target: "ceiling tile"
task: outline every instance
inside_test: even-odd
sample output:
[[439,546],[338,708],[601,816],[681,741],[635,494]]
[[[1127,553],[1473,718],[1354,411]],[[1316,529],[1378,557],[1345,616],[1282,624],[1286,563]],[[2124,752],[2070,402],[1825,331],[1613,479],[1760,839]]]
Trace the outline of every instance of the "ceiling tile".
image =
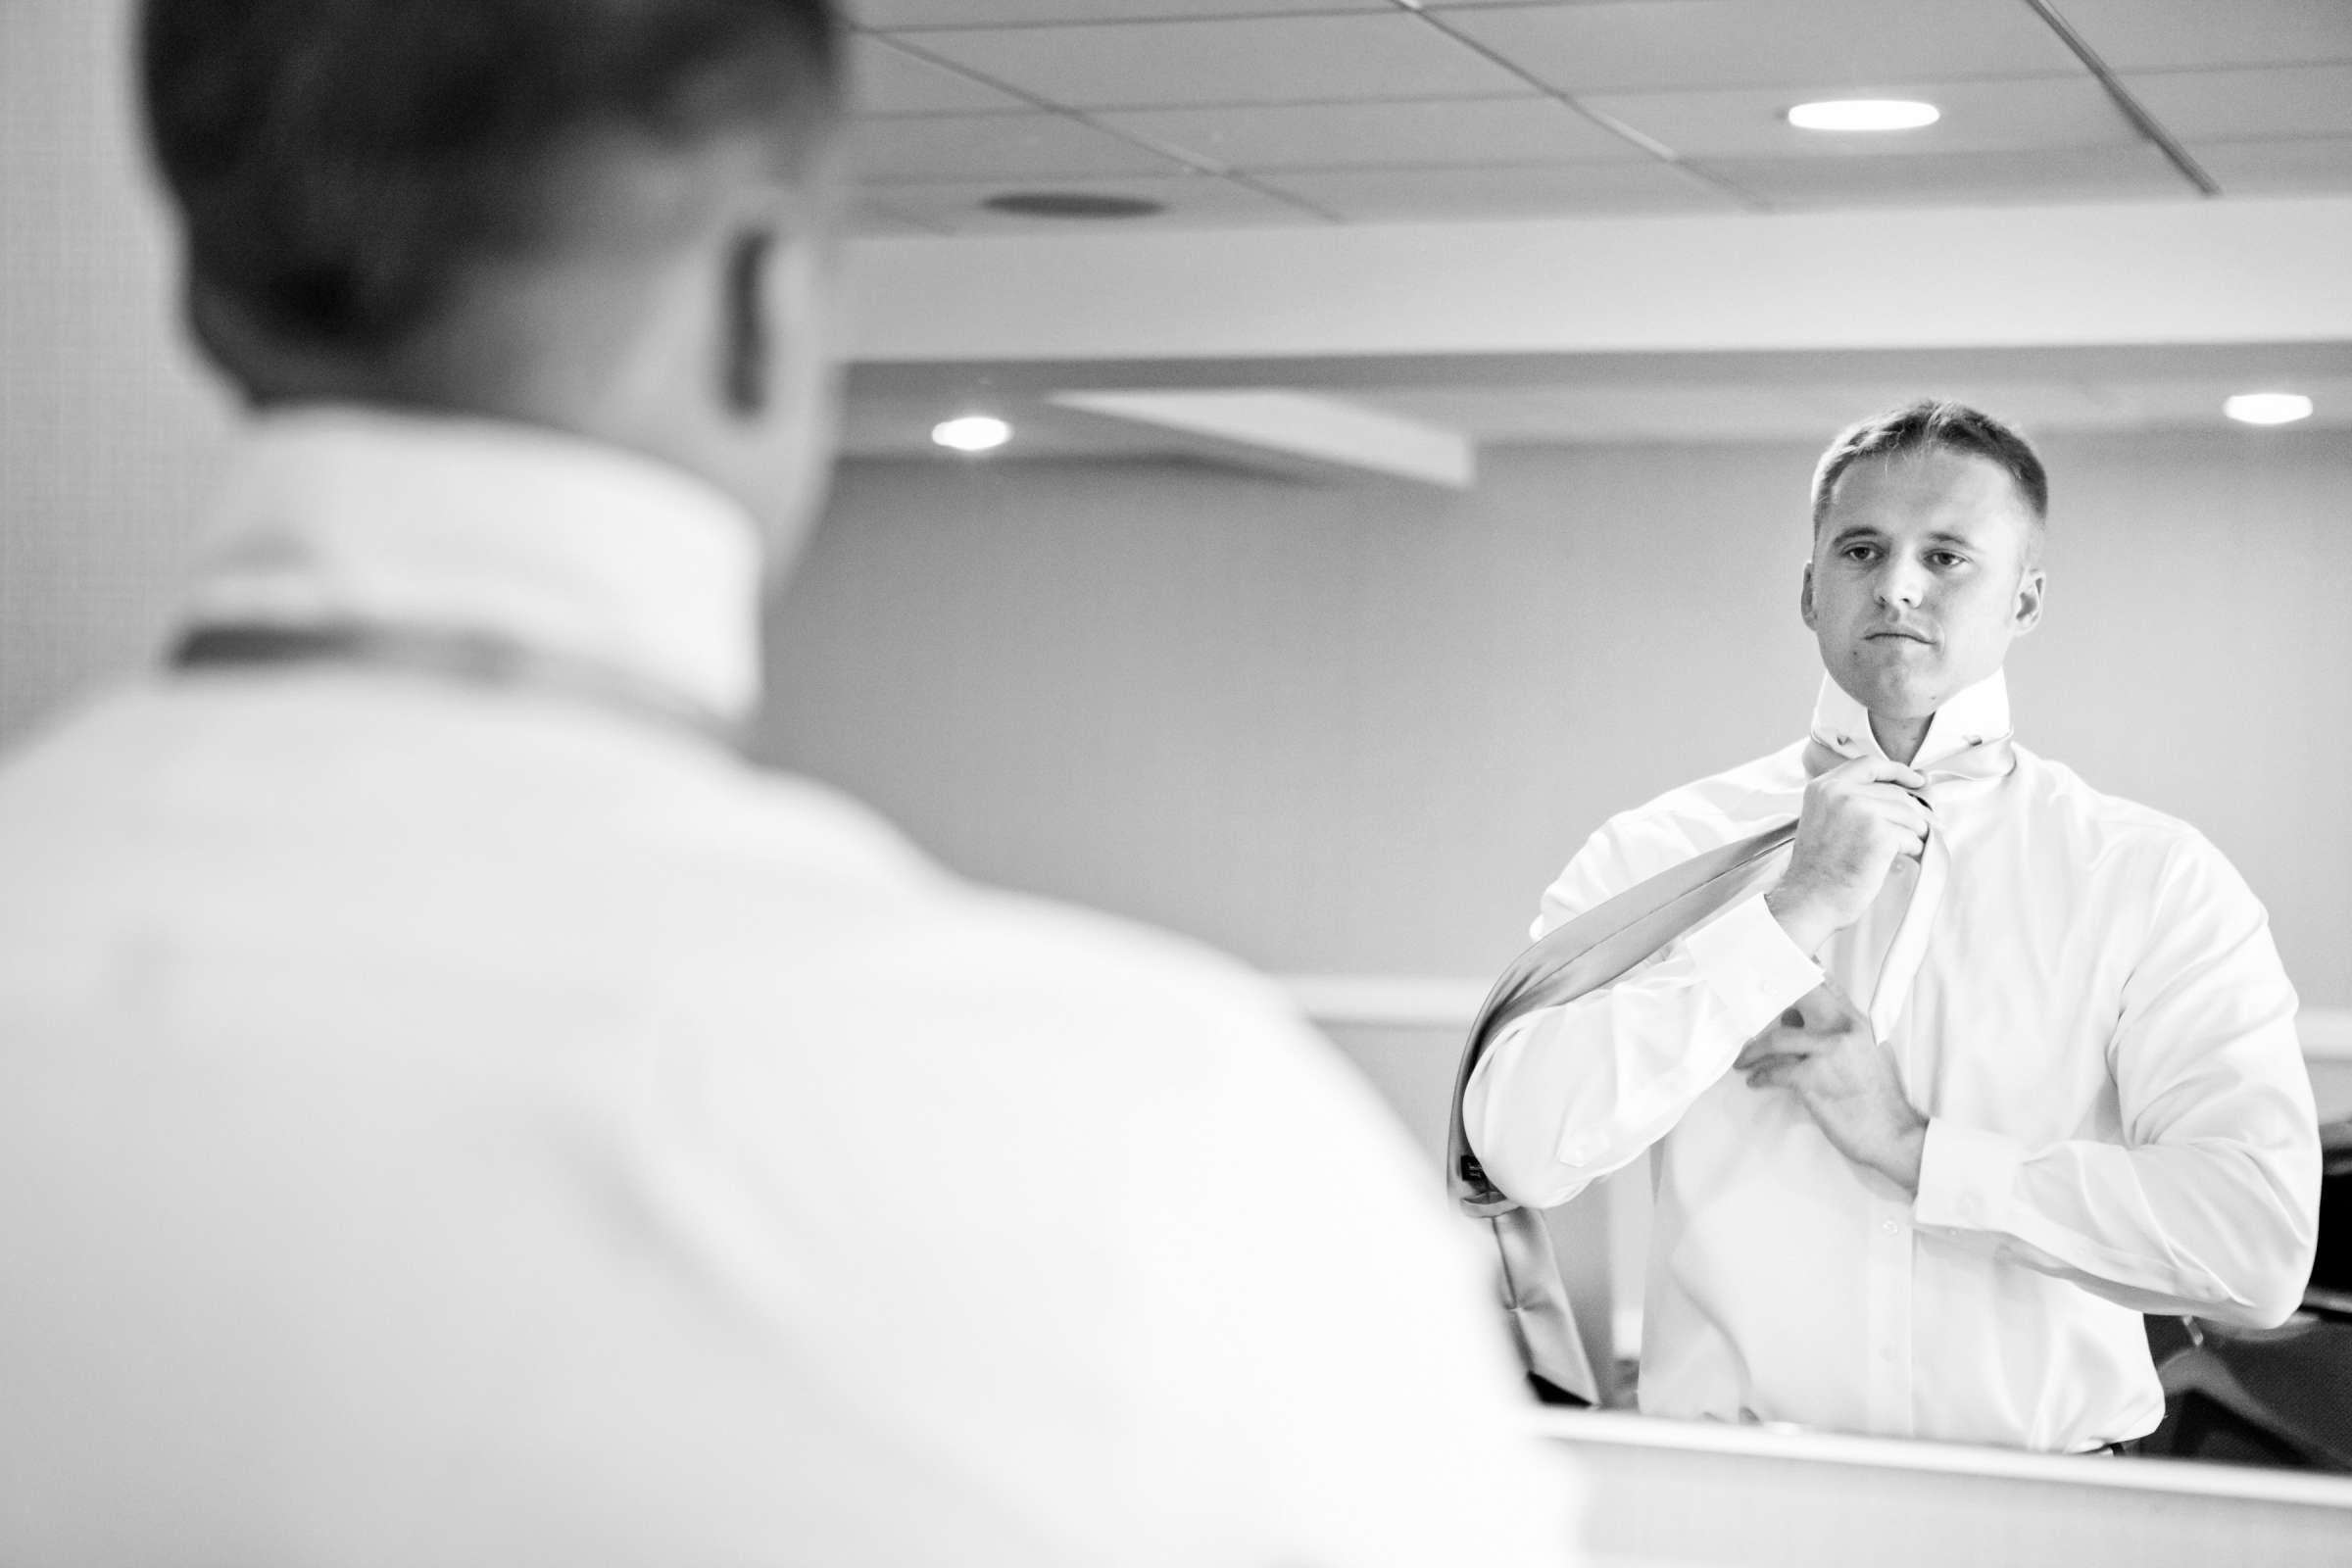
[[2352,137],[2303,140],[2214,142],[2190,145],[2189,152],[2228,194],[2352,193]]
[[920,59],[870,35],[858,34],[849,40],[850,70],[855,106],[862,113],[881,115],[975,113],[1030,110],[1033,105],[928,60]]
[[2059,0],[2061,13],[2109,67],[2122,71],[2352,63],[2352,5],[2343,0]]
[[942,231],[964,232],[1029,231],[1078,235],[1118,232],[1148,227],[1215,228],[1219,227],[1323,223],[1321,216],[1240,183],[1206,174],[1161,177],[1101,177],[1078,182],[1047,180],[1021,181],[1019,190],[1134,197],[1161,204],[1165,211],[1153,217],[1111,220],[1036,218],[991,212],[980,205],[985,199],[1013,187],[1002,182],[949,182],[889,187],[876,193],[873,201],[893,218]]
[[2043,202],[2065,200],[2194,198],[2198,191],[2154,145],[1990,153],[1967,153],[1880,158],[1708,160],[1703,168],[1777,209]]
[[854,122],[849,131],[853,167],[860,179],[883,184],[973,179],[1072,177],[1104,174],[1180,172],[1182,164],[1060,115],[1008,115],[872,118]]
[[1932,101],[1944,112],[1937,123],[1916,130],[1858,134],[1800,130],[1785,122],[1784,114],[1804,92],[1771,88],[1584,97],[1582,102],[1687,157],[1829,158],[1893,156],[2135,144],[2140,135],[2094,79],[2085,75],[2078,79],[2046,78],[2007,81],[1872,83],[1878,94]]
[[1214,110],[1152,111],[1102,115],[1101,121],[1129,135],[1218,167],[1251,170],[1432,166],[1645,160],[1650,155],[1553,98],[1530,98],[1342,105],[1237,107]]
[[2289,69],[2134,74],[2122,78],[2131,92],[2171,132],[2183,141],[2352,136],[2352,65]]
[[1346,220],[1373,221],[1544,218],[1618,212],[1728,210],[1737,206],[1733,199],[1662,162],[1580,164],[1450,170],[1343,171],[1263,175],[1258,182],[1305,201]]
[[1836,90],[1891,78],[1958,79],[2032,74],[2086,74],[2069,48],[2019,0],[1654,0],[1640,4],[1572,4],[1443,12],[1443,22],[1558,89],[1571,93],[1801,84]]
[[1411,15],[1393,8],[1382,14],[1257,18],[1226,21],[938,31],[908,35],[924,51],[1058,105],[1085,109],[1523,95],[1534,91],[1522,79]]
[[1110,23],[1293,13],[1395,10],[1393,0],[853,0],[849,12],[859,25],[875,28],[961,27],[1056,23]]

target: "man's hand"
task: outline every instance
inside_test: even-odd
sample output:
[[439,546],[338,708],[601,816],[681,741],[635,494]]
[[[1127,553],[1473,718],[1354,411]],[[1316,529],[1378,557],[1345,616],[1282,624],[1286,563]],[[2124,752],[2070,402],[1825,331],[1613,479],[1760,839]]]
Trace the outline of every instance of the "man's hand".
[[1890,1052],[1874,1035],[1868,1020],[1839,991],[1826,984],[1809,993],[1745,1046],[1733,1066],[1746,1074],[1750,1088],[1792,1091],[1834,1147],[1851,1160],[1881,1172],[1915,1194],[1928,1120],[1909,1102],[1898,1080]]
[[1789,868],[1766,897],[1766,906],[1800,949],[1812,955],[1834,934],[1858,920],[1877,896],[1895,858],[1922,854],[1931,818],[1929,808],[1910,791],[1926,786],[1923,774],[1888,760],[1877,757],[1852,760],[1818,776],[1806,788]]

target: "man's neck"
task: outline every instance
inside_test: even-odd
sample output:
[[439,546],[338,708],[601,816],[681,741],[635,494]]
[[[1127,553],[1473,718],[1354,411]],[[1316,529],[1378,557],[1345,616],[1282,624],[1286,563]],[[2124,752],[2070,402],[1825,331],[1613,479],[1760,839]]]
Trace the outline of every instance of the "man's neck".
[[1920,751],[1933,721],[1933,715],[1917,718],[1889,718],[1873,712],[1870,717],[1872,732],[1884,754],[1892,760],[1909,765]]

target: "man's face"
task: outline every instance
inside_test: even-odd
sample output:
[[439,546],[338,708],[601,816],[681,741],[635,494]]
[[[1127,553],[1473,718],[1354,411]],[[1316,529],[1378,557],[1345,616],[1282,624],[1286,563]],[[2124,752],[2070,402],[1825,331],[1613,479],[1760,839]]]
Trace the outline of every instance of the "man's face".
[[1998,670],[2012,640],[2037,623],[2043,595],[2034,520],[2013,478],[1997,465],[1974,454],[1932,448],[1858,461],[1838,477],[1815,537],[1813,558],[1806,567],[1800,608],[1805,624],[1816,633],[1824,665],[1842,690],[1882,719],[1925,720],[1957,692]]

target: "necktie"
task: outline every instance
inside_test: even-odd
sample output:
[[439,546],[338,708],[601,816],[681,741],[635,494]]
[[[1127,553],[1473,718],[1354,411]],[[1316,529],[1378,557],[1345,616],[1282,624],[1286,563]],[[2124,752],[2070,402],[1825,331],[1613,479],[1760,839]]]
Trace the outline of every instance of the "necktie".
[[[1501,1294],[1514,1340],[1531,1373],[1570,1393],[1594,1401],[1598,1386],[1571,1319],[1548,1232],[1541,1216],[1494,1187],[1468,1144],[1462,1113],[1464,1094],[1481,1058],[1505,1028],[1530,1012],[1564,1004],[1605,986],[1716,913],[1772,883],[1786,867],[1797,823],[1793,817],[1670,868],[1603,902],[1538,940],[1505,968],[1473,1021],[1453,1085],[1446,1167],[1449,1194],[1465,1214],[1492,1226],[1502,1265]],[[1869,1009],[1874,1031],[1883,1041],[1899,1016],[1924,954],[1952,865],[1946,833],[1932,823],[1912,895],[1880,969]],[[1968,784],[1997,781],[2015,766],[2006,734],[1971,742],[1927,769],[1926,800],[1954,802]],[[1849,760],[1850,739],[1815,735],[1806,747],[1805,769],[1813,777]]]
[[[1948,832],[1932,820],[1901,918],[1877,972],[1867,1009],[1875,1037],[1886,1041],[1901,1014],[1924,955],[1943,894],[1949,882],[1952,861]],[[1933,809],[1939,797],[1948,803],[1955,793],[1945,783],[1932,778],[1929,788],[1922,792]]]

